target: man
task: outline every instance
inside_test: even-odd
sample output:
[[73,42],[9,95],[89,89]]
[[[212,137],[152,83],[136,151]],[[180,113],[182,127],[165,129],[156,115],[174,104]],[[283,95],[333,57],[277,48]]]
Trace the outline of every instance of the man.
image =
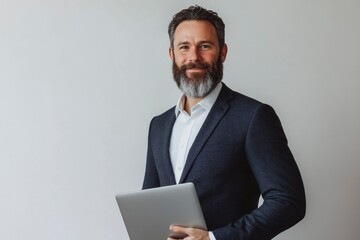
[[[303,183],[297,166],[287,144],[287,140],[279,120],[273,109],[269,106],[231,90],[221,82],[223,74],[223,66],[227,53],[227,46],[225,42],[224,23],[216,13],[194,5],[177,13],[169,24],[170,49],[169,54],[173,64],[173,77],[183,93],[176,106],[151,120],[149,132],[147,161],[143,189],[188,182],[194,182],[209,232],[199,229],[170,226],[171,231],[188,235],[185,239],[209,240],[207,239],[225,240],[270,239],[295,224],[303,218],[305,213],[305,197]],[[260,193],[265,201],[258,209],[258,202]]]

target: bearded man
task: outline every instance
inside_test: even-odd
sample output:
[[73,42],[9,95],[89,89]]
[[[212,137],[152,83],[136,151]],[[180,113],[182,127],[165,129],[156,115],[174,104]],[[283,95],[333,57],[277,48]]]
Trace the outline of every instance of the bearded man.
[[[170,41],[169,55],[173,63],[173,77],[182,94],[176,106],[151,120],[149,132],[147,160],[143,189],[151,188],[188,182],[194,183],[209,231],[170,225],[171,232],[185,235],[184,239],[210,240],[255,240],[270,239],[300,221],[305,216],[305,196],[303,184],[299,170],[287,144],[287,140],[278,117],[270,106],[231,90],[222,82],[223,66],[228,50],[225,41],[225,26],[221,18],[214,12],[198,6],[192,6],[174,15],[168,30]],[[258,208],[260,193],[264,201]]]

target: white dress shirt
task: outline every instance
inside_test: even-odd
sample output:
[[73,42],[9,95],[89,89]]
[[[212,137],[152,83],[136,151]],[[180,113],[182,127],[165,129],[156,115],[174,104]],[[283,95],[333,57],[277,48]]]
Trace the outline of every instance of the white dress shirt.
[[[222,83],[219,83],[213,91],[194,106],[191,109],[191,116],[184,110],[185,95],[181,95],[176,106],[175,110],[176,120],[173,127],[170,143],[170,156],[173,170],[175,177],[176,183],[179,183],[186,161],[189,151],[197,135],[210,111],[216,100],[217,99],[222,87]],[[208,232],[211,240],[216,240],[212,232]]]

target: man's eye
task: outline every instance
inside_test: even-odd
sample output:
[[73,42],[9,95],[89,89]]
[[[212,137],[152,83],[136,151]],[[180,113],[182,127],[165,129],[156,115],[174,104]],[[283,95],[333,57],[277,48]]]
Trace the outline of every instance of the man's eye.
[[208,45],[201,45],[201,49],[209,49],[211,47]]
[[188,49],[188,46],[180,46],[179,50],[180,48],[180,50],[184,50]]

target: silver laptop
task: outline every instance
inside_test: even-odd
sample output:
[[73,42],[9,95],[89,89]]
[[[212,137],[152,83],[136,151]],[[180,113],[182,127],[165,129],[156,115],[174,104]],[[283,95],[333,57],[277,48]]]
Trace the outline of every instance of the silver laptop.
[[177,236],[173,233],[170,233],[169,228],[171,224],[188,227],[193,227],[207,230],[206,224],[203,215],[196,192],[193,182],[181,184],[138,191],[131,193],[116,195],[116,199],[126,227],[129,236],[131,240],[141,240],[145,239],[158,240],[166,240],[169,235],[174,238],[184,238],[184,236]]

